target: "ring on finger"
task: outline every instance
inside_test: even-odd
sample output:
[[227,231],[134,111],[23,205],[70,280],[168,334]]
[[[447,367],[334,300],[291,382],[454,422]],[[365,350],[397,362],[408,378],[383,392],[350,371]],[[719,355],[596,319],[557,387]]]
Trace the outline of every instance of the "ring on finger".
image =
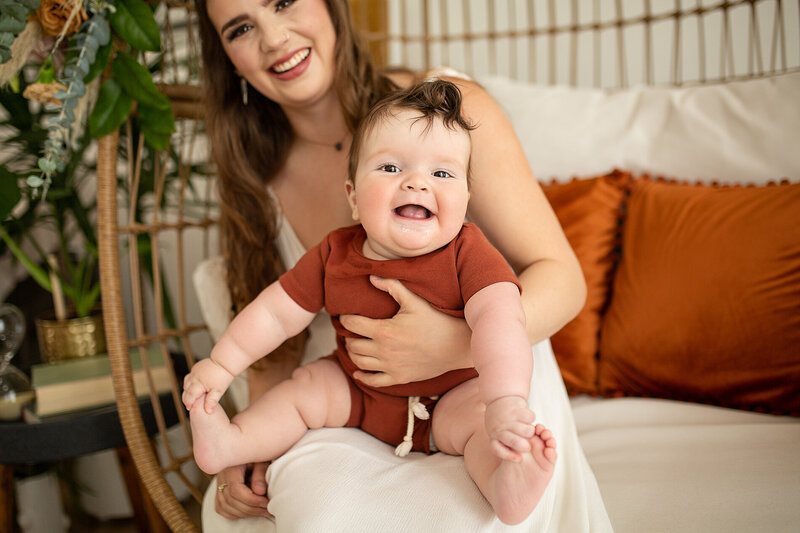
[[228,487],[229,483],[225,482],[224,482],[217,487],[217,492],[220,493],[221,493]]

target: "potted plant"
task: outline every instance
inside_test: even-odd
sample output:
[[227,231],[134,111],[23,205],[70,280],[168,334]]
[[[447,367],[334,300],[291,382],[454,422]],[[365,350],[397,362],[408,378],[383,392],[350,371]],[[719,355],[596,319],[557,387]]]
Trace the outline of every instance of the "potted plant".
[[[97,244],[94,223],[94,201],[86,186],[92,171],[90,163],[84,157],[89,144],[88,134],[82,134],[62,169],[52,173],[48,194],[41,196],[36,189],[26,186],[27,177],[39,175],[35,165],[49,134],[43,122],[55,112],[39,108],[21,95],[8,89],[1,89],[0,104],[7,117],[1,121],[4,152],[0,170],[0,251],[10,251],[37,283],[54,295],[54,310],[51,316],[43,316],[37,323],[42,356],[48,361],[62,357],[100,354],[105,348],[101,314],[96,306],[100,293],[96,270],[97,260]],[[82,332],[69,338],[66,331]]]
[[[93,139],[115,131],[134,112],[137,130],[151,147],[164,150],[175,127],[169,100],[157,90],[149,70],[141,62],[145,51],[160,52],[160,31],[154,15],[157,2],[152,5],[140,0],[4,0],[0,8],[0,86],[6,118],[2,121],[0,163],[0,253],[8,249],[38,283],[53,294],[56,330],[64,329],[62,322],[72,313],[86,333],[69,355],[86,355],[104,351],[102,316],[96,309],[100,291],[97,275],[97,251],[92,188],[92,165],[85,157]],[[62,347],[69,344],[50,329],[48,334],[40,332],[40,346],[48,360],[47,345]],[[37,328],[47,328],[46,322],[38,321]]]

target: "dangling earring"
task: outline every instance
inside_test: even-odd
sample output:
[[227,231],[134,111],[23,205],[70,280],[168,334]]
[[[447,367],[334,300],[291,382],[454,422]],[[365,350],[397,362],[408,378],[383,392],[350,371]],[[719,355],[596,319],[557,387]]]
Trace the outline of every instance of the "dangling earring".
[[248,84],[245,78],[241,77],[240,80],[240,84],[242,100],[243,105],[247,106],[248,104]]

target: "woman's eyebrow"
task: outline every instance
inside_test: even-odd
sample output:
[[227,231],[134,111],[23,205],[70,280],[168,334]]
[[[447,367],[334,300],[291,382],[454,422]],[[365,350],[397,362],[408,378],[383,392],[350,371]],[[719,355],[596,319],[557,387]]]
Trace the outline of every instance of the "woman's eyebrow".
[[238,24],[247,19],[247,15],[241,14],[231,19],[222,26],[219,31],[220,35],[224,34],[229,27],[234,26]]

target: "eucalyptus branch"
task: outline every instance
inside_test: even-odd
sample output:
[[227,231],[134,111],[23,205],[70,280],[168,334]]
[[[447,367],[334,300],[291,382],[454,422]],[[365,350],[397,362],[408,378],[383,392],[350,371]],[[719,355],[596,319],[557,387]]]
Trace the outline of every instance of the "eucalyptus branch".
[[82,25],[81,32],[74,38],[74,44],[80,49],[76,57],[69,59],[62,73],[65,90],[58,91],[54,96],[62,104],[58,115],[51,118],[48,127],[48,137],[45,143],[44,153],[37,163],[42,175],[29,177],[27,183],[35,191],[41,187],[44,196],[52,181],[52,174],[63,169],[69,158],[70,134],[75,118],[74,112],[79,100],[86,92],[84,80],[96,58],[98,49],[109,42],[110,31],[106,18],[106,12],[111,6],[104,3],[97,6],[98,10]]
[[0,14],[5,15],[0,18],[0,65],[11,60],[11,46],[16,38],[25,28],[28,18],[36,9],[40,7],[40,0],[4,0],[0,6]]

